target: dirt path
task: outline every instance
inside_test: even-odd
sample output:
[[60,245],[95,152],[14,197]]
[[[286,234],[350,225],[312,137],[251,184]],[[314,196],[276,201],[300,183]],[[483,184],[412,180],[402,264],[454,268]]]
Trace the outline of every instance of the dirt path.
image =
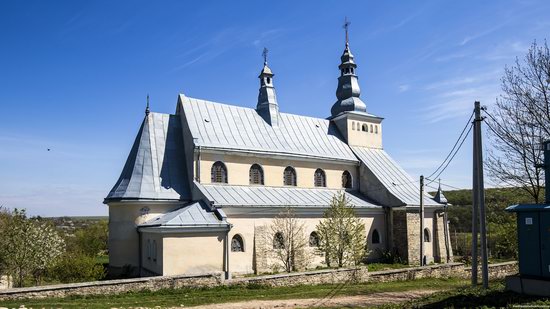
[[[342,306],[373,306],[387,304],[395,304],[418,298],[437,292],[437,290],[415,290],[417,291],[394,292],[388,292],[376,293],[368,295],[352,296],[338,296],[331,298],[303,299],[281,300],[254,300],[243,302],[226,303],[205,305],[192,307],[194,309],[256,309],[289,308],[333,307]],[[181,308],[185,307],[175,307],[172,309]]]

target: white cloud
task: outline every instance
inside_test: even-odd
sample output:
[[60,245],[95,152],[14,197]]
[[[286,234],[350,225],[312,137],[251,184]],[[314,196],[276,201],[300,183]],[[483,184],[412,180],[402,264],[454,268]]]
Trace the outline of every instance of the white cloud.
[[399,92],[404,92],[409,90],[410,89],[410,85],[408,84],[401,84],[403,85],[399,85]]

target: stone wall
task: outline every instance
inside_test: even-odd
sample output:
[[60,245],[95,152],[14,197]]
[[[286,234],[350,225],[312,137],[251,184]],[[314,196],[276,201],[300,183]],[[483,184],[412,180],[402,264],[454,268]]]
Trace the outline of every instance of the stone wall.
[[[509,275],[516,274],[519,270],[517,261],[512,261],[508,262],[501,263],[488,265],[488,273],[490,279],[502,279]],[[471,276],[471,267],[466,267],[462,273],[463,277],[470,278]],[[481,268],[479,268],[478,273],[478,277],[481,278]]]
[[69,284],[64,284],[25,288],[15,288],[0,291],[0,300],[15,299],[37,298],[60,297],[64,297],[74,295],[102,295],[115,294],[132,291],[149,290],[154,291],[162,289],[170,289],[186,287],[212,287],[217,286],[223,283],[223,273],[216,274],[196,275],[160,276],[156,277],[110,280]]
[[[452,263],[438,265],[372,272],[368,272],[366,267],[334,270],[332,269],[286,274],[270,275],[224,280],[223,273],[191,276],[169,276],[101,281],[93,282],[25,288],[8,289],[0,291],[0,300],[33,298],[64,297],[72,295],[90,295],[99,294],[104,295],[115,294],[133,291],[149,290],[153,291],[162,289],[187,287],[194,288],[212,287],[222,285],[243,285],[254,284],[274,287],[279,286],[287,286],[325,284],[356,283],[365,282],[384,282],[425,278],[434,278],[457,277],[467,278],[471,272],[463,263]],[[507,275],[517,273],[517,262],[508,262],[489,266],[490,279],[501,278]]]

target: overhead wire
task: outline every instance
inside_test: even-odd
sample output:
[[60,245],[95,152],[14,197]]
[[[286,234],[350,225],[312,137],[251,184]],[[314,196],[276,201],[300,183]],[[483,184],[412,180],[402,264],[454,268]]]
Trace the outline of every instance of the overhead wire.
[[432,178],[433,175],[437,173],[440,169],[446,162],[453,153],[458,144],[465,132],[469,125],[470,125],[474,115],[474,114],[473,110],[469,118],[460,134],[452,148],[449,153],[443,161],[436,169],[434,172],[425,178]]

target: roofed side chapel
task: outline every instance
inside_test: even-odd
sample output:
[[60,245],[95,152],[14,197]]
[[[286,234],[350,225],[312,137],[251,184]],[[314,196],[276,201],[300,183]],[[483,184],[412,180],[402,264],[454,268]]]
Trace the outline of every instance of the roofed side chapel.
[[[175,115],[149,112],[149,106],[120,177],[105,199],[109,209],[109,249],[110,265],[112,273],[125,272],[135,276],[189,274],[224,272],[228,278],[233,274],[259,273],[271,271],[276,262],[264,253],[277,248],[277,235],[272,235],[268,227],[274,217],[285,207],[292,207],[304,223],[312,252],[318,244],[316,227],[336,192],[344,190],[366,227],[366,245],[370,251],[369,260],[376,260],[384,250],[394,250],[411,264],[418,263],[419,227],[418,210],[419,200],[417,184],[382,148],[382,118],[367,112],[367,106],[360,97],[357,67],[349,45],[346,26],[346,42],[340,65],[336,97],[329,117],[324,119],[281,113],[276,96],[274,75],[267,62],[267,50],[264,50],[264,65],[259,75],[260,85],[256,109],[206,101],[179,94]],[[442,216],[443,205],[437,193],[436,200],[428,194],[424,195],[426,233],[431,236],[425,239],[425,260],[443,262],[447,261]],[[321,266],[325,257],[316,255],[309,267]]]

